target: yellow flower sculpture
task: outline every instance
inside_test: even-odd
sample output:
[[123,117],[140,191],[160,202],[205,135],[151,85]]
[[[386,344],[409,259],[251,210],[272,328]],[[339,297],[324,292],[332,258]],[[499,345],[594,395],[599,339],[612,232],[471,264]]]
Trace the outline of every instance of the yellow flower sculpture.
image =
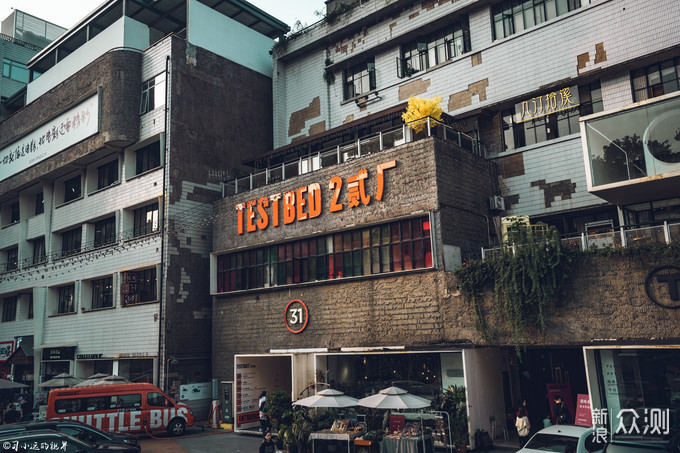
[[442,108],[438,105],[442,102],[442,98],[439,94],[429,99],[410,97],[408,101],[408,106],[406,112],[402,116],[402,120],[417,133],[424,129],[426,123],[426,119],[428,116],[440,121],[443,113]]

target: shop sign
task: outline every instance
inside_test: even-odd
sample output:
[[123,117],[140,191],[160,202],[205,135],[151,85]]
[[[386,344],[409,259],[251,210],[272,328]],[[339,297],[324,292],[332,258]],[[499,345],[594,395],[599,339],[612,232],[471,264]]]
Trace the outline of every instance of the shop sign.
[[65,348],[44,348],[42,351],[42,360],[74,360],[74,355],[75,347],[67,347]]
[[591,411],[591,405],[590,398],[588,394],[577,394],[577,403],[575,419],[574,424],[578,426],[591,427],[593,423]]
[[210,399],[212,392],[212,382],[205,382],[203,383],[198,383],[183,385],[180,386],[180,400],[191,400]]
[[662,307],[672,309],[676,309],[680,308],[680,292],[678,287],[680,282],[680,267],[670,265],[655,267],[648,275],[645,282],[645,290],[648,297],[656,304]]
[[80,354],[76,355],[76,359],[79,360],[91,360],[100,359],[104,358],[102,353],[97,353],[99,354]]
[[0,362],[5,362],[10,356],[13,353],[14,349],[14,341],[7,341],[3,342],[0,342]]
[[285,325],[290,332],[297,334],[304,330],[308,321],[308,310],[306,305],[300,300],[296,299],[289,302],[286,307],[284,317]]
[[31,132],[8,146],[0,150],[0,181],[5,179],[66,149],[94,134],[99,132],[99,100],[96,94],[78,105],[35,129]]
[[[279,227],[282,223],[286,225],[307,220],[318,217],[322,212],[322,187],[320,183],[314,183],[283,193],[278,193],[258,199],[240,203],[234,206],[237,212],[238,234],[240,235],[266,229],[270,224],[275,227]],[[376,201],[381,201],[384,193],[384,170],[396,167],[396,160],[377,164],[376,172],[377,182],[377,190],[373,196],[366,193],[364,180],[370,177],[367,169],[360,170],[358,174],[347,178],[347,195],[346,206],[351,209],[363,205],[368,205],[374,196]],[[340,176],[333,176],[328,183],[328,189],[333,193],[332,200],[328,208],[328,212],[338,212],[344,210],[345,202],[341,198],[341,191],[344,181]],[[282,207],[282,220],[280,213]]]
[[516,122],[520,123],[544,116],[573,108],[580,105],[577,86],[563,88],[557,91],[554,91],[547,94],[529,99],[515,105]]

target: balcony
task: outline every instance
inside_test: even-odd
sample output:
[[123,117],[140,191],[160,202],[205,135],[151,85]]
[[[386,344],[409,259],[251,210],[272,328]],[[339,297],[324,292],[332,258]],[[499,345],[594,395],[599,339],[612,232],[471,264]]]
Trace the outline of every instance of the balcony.
[[583,118],[581,122],[586,173],[589,192],[618,205],[624,205],[677,197],[677,187],[680,182],[680,93],[674,93],[638,103],[632,106],[613,111],[605,112]]
[[349,160],[387,150],[403,144],[417,141],[429,137],[436,137],[456,144],[461,148],[477,156],[486,157],[486,146],[480,141],[456,130],[445,124],[430,117],[425,117],[414,122],[427,122],[427,127],[417,134],[407,127],[408,123],[374,134],[319,151],[306,157],[298,158],[242,177],[229,180],[223,185],[223,197],[235,195],[311,172],[349,161]]
[[[616,230],[603,231],[592,233],[582,233],[576,236],[572,235],[561,237],[562,246],[583,251],[595,249],[629,247],[644,244],[667,244],[680,241],[680,223],[670,223],[666,222],[640,227],[623,226]],[[511,244],[505,244],[500,246],[481,249],[482,259],[488,256],[508,252],[515,253],[515,246]]]

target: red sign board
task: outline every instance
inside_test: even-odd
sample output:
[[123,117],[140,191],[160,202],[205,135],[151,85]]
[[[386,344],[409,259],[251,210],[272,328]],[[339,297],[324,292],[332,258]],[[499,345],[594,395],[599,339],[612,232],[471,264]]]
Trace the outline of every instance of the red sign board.
[[589,395],[585,394],[577,394],[576,415],[574,424],[579,426],[590,427],[592,426],[591,404],[590,400]]

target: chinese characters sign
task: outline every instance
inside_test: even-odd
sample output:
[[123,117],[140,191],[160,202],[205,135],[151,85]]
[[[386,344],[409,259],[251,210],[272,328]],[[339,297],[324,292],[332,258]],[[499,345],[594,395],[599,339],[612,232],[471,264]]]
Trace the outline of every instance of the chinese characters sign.
[[3,342],[0,342],[0,362],[4,362],[10,357],[13,352],[14,348],[14,341],[7,341]]
[[93,96],[76,106],[35,129],[33,131],[0,150],[0,181],[26,169],[68,148],[94,134],[99,133],[99,109],[98,94]]
[[[318,182],[286,192],[274,194],[266,197],[237,204],[235,208],[238,214],[238,235],[266,229],[270,224],[276,227],[280,226],[281,220],[286,225],[318,217],[322,210],[322,187]],[[364,182],[370,177],[370,172],[366,169],[362,169],[357,174],[347,178],[347,201],[341,200],[341,190],[344,184],[343,178],[337,176],[332,177],[327,188],[332,192],[332,197],[328,212],[340,212],[346,207],[350,209],[369,204],[373,198],[381,202],[384,192],[385,178],[384,171],[396,167],[396,160],[377,164],[374,175],[377,180],[376,194],[372,195],[367,193]],[[281,206],[283,213],[280,219],[280,210]]]
[[577,86],[563,88],[547,94],[529,99],[515,105],[515,117],[517,123],[525,122],[533,119],[573,108],[580,105]]

